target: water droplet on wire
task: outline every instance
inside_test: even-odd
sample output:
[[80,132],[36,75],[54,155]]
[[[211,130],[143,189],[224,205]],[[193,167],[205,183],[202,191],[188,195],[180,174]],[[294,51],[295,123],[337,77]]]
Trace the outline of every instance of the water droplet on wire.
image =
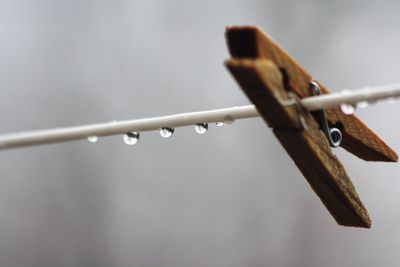
[[140,137],[140,133],[136,132],[130,132],[126,133],[123,137],[124,143],[128,145],[134,145],[138,142]]
[[362,101],[357,104],[357,108],[364,108],[368,107],[369,104],[368,101]]
[[228,115],[224,117],[224,123],[229,124],[233,124],[235,121],[235,119],[230,115]]
[[198,123],[196,124],[195,125],[195,131],[199,134],[205,134],[207,132],[208,128],[208,124],[206,123]]
[[98,140],[99,139],[98,136],[90,136],[87,138],[89,142],[94,143],[96,143]]
[[356,107],[352,104],[344,103],[340,105],[340,108],[343,113],[347,115],[350,115],[355,113],[356,109]]
[[390,104],[395,104],[396,102],[396,98],[395,97],[391,97],[387,99],[387,103]]
[[223,121],[220,121],[215,123],[216,125],[216,126],[220,127],[224,125],[224,122]]
[[162,137],[164,138],[168,138],[172,136],[174,132],[174,129],[172,128],[166,127],[162,127],[159,132]]

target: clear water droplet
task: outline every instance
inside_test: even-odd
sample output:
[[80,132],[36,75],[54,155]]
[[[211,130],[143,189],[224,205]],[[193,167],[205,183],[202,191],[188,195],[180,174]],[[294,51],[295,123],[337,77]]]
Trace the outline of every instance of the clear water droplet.
[[123,141],[124,139],[125,144],[130,145],[134,145],[138,142],[140,137],[140,133],[136,132],[130,132],[126,133],[123,137]]
[[215,123],[216,125],[216,126],[220,127],[224,125],[224,122],[223,121],[220,121]]
[[364,108],[368,107],[369,104],[368,101],[361,101],[363,102],[359,102],[357,105],[357,108]]
[[232,116],[228,115],[224,117],[224,123],[228,124],[232,124],[236,121],[235,120]]
[[87,138],[89,142],[94,143],[96,143],[98,140],[99,139],[98,136],[90,136]]
[[208,124],[206,123],[198,123],[196,124],[195,125],[195,131],[199,134],[205,134],[207,132],[208,128]]
[[174,132],[174,129],[172,128],[166,127],[162,127],[159,132],[162,137],[164,138],[168,138],[172,136]]
[[390,97],[392,98],[388,98],[387,101],[388,104],[395,104],[396,102],[396,98],[394,97]]
[[356,107],[354,105],[346,103],[342,103],[344,104],[341,104],[340,108],[343,113],[347,115],[350,115],[355,113],[356,109]]

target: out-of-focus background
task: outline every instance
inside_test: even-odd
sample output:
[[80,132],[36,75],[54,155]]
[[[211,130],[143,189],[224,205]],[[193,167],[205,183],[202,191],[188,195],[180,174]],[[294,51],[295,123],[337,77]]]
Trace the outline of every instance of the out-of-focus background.
[[[155,132],[143,134],[139,143],[133,147],[125,145],[120,136],[101,139],[96,144],[80,141],[0,152],[0,266],[255,266],[394,266],[400,263],[400,165],[391,163],[366,163],[339,148],[334,150],[344,164],[373,220],[372,230],[340,227],[336,224],[288,156],[261,119],[249,119],[222,127],[211,126],[207,135],[197,135],[192,127],[178,129],[171,139],[163,139]],[[257,1],[242,0],[208,1],[172,1],[0,0],[0,133],[152,116],[240,105],[249,103],[222,64],[228,56],[224,38],[225,25],[259,24],[301,62],[314,76],[333,91],[400,82],[400,1]],[[400,103],[378,105],[356,112],[364,121],[399,152],[400,148]]]

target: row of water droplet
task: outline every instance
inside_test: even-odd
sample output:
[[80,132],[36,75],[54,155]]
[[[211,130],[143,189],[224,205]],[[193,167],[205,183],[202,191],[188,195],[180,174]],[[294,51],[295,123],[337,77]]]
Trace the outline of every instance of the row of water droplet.
[[[129,132],[123,135],[123,140],[125,144],[130,145],[134,145],[139,142],[140,134],[139,132]],[[170,138],[173,134],[175,129],[174,128],[166,127],[162,127],[159,131],[161,137],[166,138]],[[208,130],[208,123],[196,123],[194,127],[196,132],[199,134],[205,134]],[[95,143],[99,140],[99,136],[90,136],[87,138],[89,142],[94,143]],[[223,126],[224,122],[220,121],[222,122],[215,122],[216,126]]]
[[[365,108],[372,104],[378,103],[376,101],[363,101],[356,104],[344,103],[340,105],[340,109],[344,114],[349,115],[354,114],[357,108]],[[125,144],[130,145],[135,145],[139,140],[140,136],[140,132],[127,132],[123,137]],[[166,127],[162,127],[159,131],[160,135],[164,138],[168,138],[172,136],[174,132],[174,128]],[[197,123],[194,127],[196,132],[199,134],[205,134],[208,130],[208,123]],[[100,138],[97,136],[88,136],[88,141],[92,143],[96,143]],[[393,104],[397,101],[395,97],[387,99],[387,103]],[[218,126],[224,126],[224,121],[214,123]]]
[[[358,104],[345,103],[341,104],[340,107],[341,110],[344,114],[349,115],[354,114],[357,108],[365,108],[369,106],[370,105],[375,104],[378,102],[376,101],[363,101],[361,102],[356,103]],[[393,98],[389,98],[385,101],[389,104],[395,104],[396,102],[396,98],[392,97]]]

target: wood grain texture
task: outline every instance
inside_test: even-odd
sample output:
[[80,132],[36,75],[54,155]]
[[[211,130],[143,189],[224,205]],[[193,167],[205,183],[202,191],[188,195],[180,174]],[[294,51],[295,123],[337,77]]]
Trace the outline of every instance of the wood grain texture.
[[[309,88],[309,83],[313,78],[304,68],[260,28],[253,26],[243,26],[241,27],[231,27],[227,28],[226,35],[230,53],[233,58],[248,58],[259,59],[261,58],[268,59],[275,63],[284,74],[285,78],[286,87],[297,94],[301,98],[313,95]],[[343,139],[341,146],[351,153],[367,161],[383,161],[394,162],[398,160],[398,156],[389,146],[361,121],[355,115],[344,115],[338,108],[326,109],[329,125],[338,127],[342,131]],[[326,94],[330,92],[319,82],[322,94]]]
[[[276,67],[274,63],[269,60],[231,59],[226,62],[226,65],[242,88],[246,88],[245,92],[250,99],[262,114],[264,119],[269,127],[293,129],[302,129],[302,124],[299,117],[297,107],[294,105],[283,106],[282,103],[289,98],[284,90],[282,90],[282,81],[283,79],[280,70]],[[267,72],[269,78],[263,80],[258,78]],[[268,90],[265,89],[267,86]]]
[[[272,61],[263,59],[232,59],[225,62],[228,68],[249,98],[256,106],[261,115],[270,127],[274,128],[274,133],[328,210],[340,225],[370,228],[371,222],[368,213],[359,198],[352,183],[339,160],[333,155],[328,142],[323,133],[319,130],[319,126],[308,112],[303,113],[294,106],[283,106],[281,100],[287,99],[287,89],[279,68]],[[301,113],[308,126],[305,130],[299,120]]]

